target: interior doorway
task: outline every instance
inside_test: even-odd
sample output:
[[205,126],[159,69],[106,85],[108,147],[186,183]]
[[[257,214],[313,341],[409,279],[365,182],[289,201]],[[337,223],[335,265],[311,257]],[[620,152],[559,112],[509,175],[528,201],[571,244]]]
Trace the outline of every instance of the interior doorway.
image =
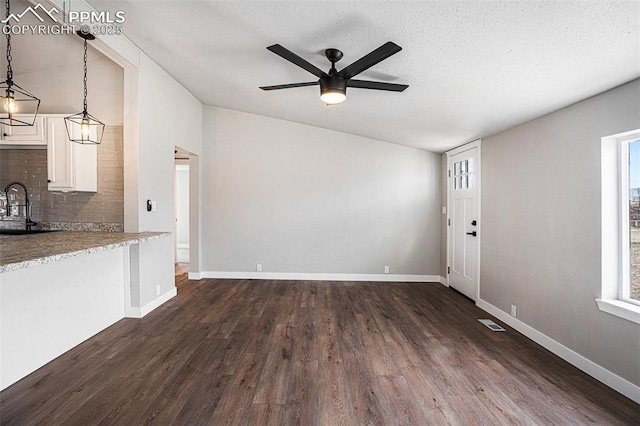
[[190,156],[188,152],[176,147],[174,161],[174,244],[175,274],[179,275],[190,272],[191,261],[190,212],[192,201],[190,195],[191,184],[190,181]]
[[460,292],[474,301],[479,299],[480,226],[480,157],[481,141],[479,140],[447,152],[447,206],[448,217],[447,250],[447,277],[449,286]]

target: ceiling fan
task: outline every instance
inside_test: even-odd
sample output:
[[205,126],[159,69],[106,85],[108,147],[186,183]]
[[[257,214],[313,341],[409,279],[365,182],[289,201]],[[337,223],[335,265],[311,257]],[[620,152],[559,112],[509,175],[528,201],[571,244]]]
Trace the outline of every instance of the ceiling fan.
[[388,42],[338,72],[334,65],[344,56],[339,49],[331,48],[325,50],[326,57],[331,63],[331,68],[327,74],[304,59],[278,44],[267,47],[267,49],[318,77],[317,81],[259,87],[263,90],[275,90],[320,85],[321,100],[328,104],[337,104],[343,102],[346,98],[346,87],[402,92],[406,89],[408,85],[352,79],[357,75],[378,63],[400,51],[401,47],[392,42]]

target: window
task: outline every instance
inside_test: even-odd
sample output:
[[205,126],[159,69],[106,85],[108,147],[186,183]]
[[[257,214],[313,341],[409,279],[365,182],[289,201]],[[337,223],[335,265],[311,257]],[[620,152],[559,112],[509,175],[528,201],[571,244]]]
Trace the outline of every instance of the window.
[[620,134],[602,138],[602,162],[601,166],[602,186],[602,297],[596,300],[601,310],[640,324],[640,129]]
[[469,189],[473,189],[473,159],[467,159],[459,162],[455,162],[453,168],[454,174],[453,178],[454,190]]
[[620,155],[620,186],[622,190],[620,196],[622,203],[621,214],[622,234],[621,243],[622,265],[622,276],[620,281],[619,298],[624,301],[640,305],[640,138],[633,138],[621,141],[619,149]]

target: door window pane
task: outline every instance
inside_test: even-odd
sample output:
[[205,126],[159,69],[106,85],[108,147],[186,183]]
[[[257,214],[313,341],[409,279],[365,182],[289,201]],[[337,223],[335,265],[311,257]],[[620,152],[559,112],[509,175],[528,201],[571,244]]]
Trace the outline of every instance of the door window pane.
[[455,162],[453,166],[453,184],[454,190],[473,189],[473,179],[472,175],[473,161],[472,159],[468,159],[459,162]]

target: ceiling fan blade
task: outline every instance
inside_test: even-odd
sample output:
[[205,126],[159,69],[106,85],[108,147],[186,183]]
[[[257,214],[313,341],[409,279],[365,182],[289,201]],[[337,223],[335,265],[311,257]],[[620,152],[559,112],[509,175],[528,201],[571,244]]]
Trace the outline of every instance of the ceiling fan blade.
[[267,91],[271,90],[275,90],[293,88],[310,86],[314,86],[319,84],[319,80],[315,82],[307,82],[301,83],[285,84],[281,85],[265,86],[259,88]]
[[278,44],[267,47],[267,49],[274,53],[291,62],[313,74],[319,77],[325,76],[327,74],[304,59]]
[[347,79],[351,78],[362,72],[385,59],[402,50],[401,47],[392,42],[388,42],[338,72],[339,75]]
[[347,80],[347,87],[370,89],[390,91],[401,92],[405,90],[409,86],[407,85],[391,83],[370,81],[362,80],[353,80],[349,79],[351,80]]

